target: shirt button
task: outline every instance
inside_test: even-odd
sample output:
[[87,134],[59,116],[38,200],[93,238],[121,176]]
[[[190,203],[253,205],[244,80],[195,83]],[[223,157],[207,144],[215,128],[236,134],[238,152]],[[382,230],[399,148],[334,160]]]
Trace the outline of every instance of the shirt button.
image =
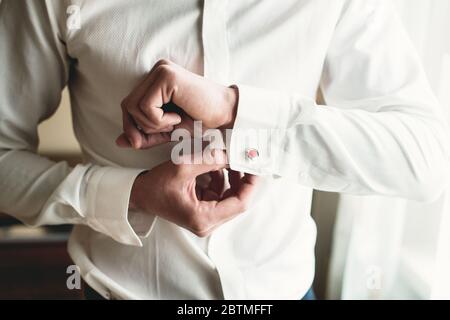
[[257,149],[251,148],[250,148],[246,150],[246,157],[250,160],[254,160],[258,158],[259,157],[259,153]]

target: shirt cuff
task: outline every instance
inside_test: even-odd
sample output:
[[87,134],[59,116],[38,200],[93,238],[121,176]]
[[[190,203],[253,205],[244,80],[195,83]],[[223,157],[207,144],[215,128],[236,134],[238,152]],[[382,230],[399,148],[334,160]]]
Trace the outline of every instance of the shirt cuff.
[[236,118],[233,129],[227,132],[227,151],[229,164],[231,169],[256,175],[281,175],[282,170],[281,165],[289,160],[283,152],[288,128],[298,124],[307,123],[311,120],[314,109],[316,105],[313,99],[297,95],[240,85],[235,85],[239,92],[239,99]]
[[135,179],[143,170],[136,169],[105,167],[100,167],[94,166],[86,173],[85,180],[85,197],[86,201],[85,210],[85,217],[88,225],[95,230],[104,233],[120,243],[137,246],[143,246],[140,237],[146,237],[150,233],[156,217],[141,212],[128,209],[131,190]]

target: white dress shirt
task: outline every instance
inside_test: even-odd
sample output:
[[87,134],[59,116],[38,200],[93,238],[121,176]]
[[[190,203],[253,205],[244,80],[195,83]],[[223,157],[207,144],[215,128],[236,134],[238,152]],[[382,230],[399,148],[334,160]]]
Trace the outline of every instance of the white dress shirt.
[[[425,200],[436,198],[448,182],[449,145],[439,106],[430,89],[418,58],[389,2],[376,0],[286,0],[282,1],[170,0],[92,0],[3,0],[0,10],[0,209],[31,225],[75,223],[68,250],[87,283],[105,297],[131,299],[231,299],[300,299],[311,285],[314,274],[315,225],[310,216],[312,189],[359,194],[379,194]],[[225,85],[237,84],[240,94],[237,117],[228,150],[232,169],[265,176],[249,211],[223,225],[206,239],[200,239],[189,232],[160,218],[127,210],[130,190],[137,173],[170,159],[171,145],[166,145],[143,151],[117,148],[115,138],[122,132],[120,103],[160,58],[167,58],[192,71]],[[70,168],[65,162],[55,163],[36,155],[38,123],[49,117],[59,104],[61,91],[67,84],[70,90],[74,129],[83,151],[85,164]],[[79,7],[80,28],[69,28],[67,8],[71,5]],[[315,100],[319,87],[327,105],[317,105]],[[268,129],[270,134],[254,136],[254,129]],[[251,160],[246,153],[250,149],[256,149],[259,156]]]

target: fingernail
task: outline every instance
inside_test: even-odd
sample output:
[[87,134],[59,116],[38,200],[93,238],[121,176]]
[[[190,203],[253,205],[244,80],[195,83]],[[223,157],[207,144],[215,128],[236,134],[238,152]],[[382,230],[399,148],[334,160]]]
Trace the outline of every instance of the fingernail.
[[117,146],[121,147],[122,148],[129,148],[130,146],[129,142],[128,144],[123,138],[122,140],[119,136],[119,138],[117,138],[115,142]]
[[140,149],[140,143],[137,141],[133,140],[132,145],[134,149]]

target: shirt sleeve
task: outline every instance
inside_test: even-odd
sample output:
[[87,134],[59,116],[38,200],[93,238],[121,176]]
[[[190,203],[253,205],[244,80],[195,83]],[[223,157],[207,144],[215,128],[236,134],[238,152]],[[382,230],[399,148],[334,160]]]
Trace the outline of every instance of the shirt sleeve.
[[318,105],[314,99],[290,93],[261,89],[238,84],[239,100],[236,122],[228,140],[228,152],[231,169],[259,175],[270,175],[293,179],[306,186],[321,190],[366,195],[374,194],[403,197],[418,200],[429,201],[438,197],[447,186],[450,166],[448,130],[440,106],[430,88],[419,58],[394,9],[388,1],[369,0],[345,2],[327,53],[321,85],[326,105]]
[[53,114],[60,102],[61,92],[68,80],[70,64],[65,48],[64,39],[64,26],[56,19],[55,8],[51,7],[50,2],[41,0],[29,1],[3,0],[0,5],[0,210],[17,218],[28,225],[61,224],[83,224],[105,234],[122,243],[138,246],[142,245],[140,236],[146,236],[151,228],[154,218],[138,212],[128,211],[129,198],[134,179],[142,170],[125,168],[103,167],[87,164],[70,168],[66,162],[55,163],[36,154],[38,143],[37,127],[39,123]]

